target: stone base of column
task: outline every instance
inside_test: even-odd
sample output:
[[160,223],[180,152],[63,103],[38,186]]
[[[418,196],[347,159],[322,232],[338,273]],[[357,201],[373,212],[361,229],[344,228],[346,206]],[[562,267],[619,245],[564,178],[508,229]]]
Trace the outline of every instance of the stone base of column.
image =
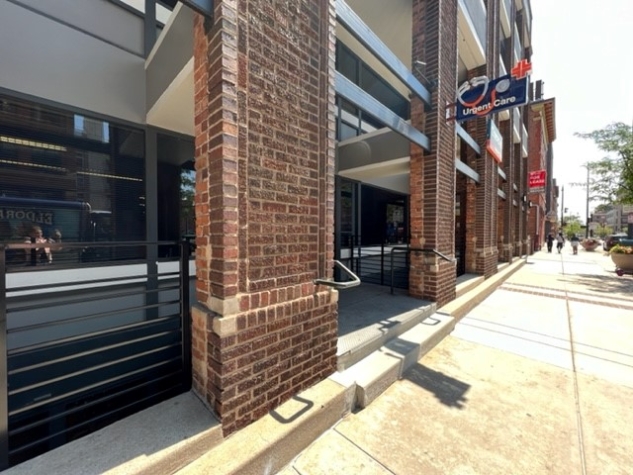
[[514,259],[514,244],[499,244],[499,260],[502,262],[507,262],[512,263]]
[[200,304],[194,304],[191,309],[192,367],[192,390],[213,411],[215,401],[211,398],[208,390],[209,384],[208,351],[207,337],[208,333],[213,327],[213,319],[218,316]]
[[495,247],[481,248],[475,249],[476,259],[476,273],[482,275],[486,278],[496,274],[499,252],[496,246]]

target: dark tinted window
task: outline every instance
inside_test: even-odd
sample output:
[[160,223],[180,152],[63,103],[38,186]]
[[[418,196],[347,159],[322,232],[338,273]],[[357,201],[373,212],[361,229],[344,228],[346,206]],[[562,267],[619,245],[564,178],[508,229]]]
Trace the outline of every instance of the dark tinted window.
[[[4,241],[24,241],[33,226],[39,226],[45,239],[54,236],[64,241],[145,241],[145,155],[143,131],[91,117],[22,100],[0,95],[0,210],[0,218]],[[138,252],[122,250],[101,258],[114,258],[137,257]]]

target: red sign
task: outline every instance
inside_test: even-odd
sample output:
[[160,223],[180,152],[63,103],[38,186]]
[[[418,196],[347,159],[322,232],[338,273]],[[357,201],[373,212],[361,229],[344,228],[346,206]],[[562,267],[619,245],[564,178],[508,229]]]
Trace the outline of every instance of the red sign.
[[545,190],[546,180],[546,170],[538,170],[536,171],[529,172],[528,183],[528,190],[531,192],[540,192]]
[[522,79],[531,72],[532,68],[531,63],[525,59],[522,59],[512,68],[511,73],[512,76],[518,79]]

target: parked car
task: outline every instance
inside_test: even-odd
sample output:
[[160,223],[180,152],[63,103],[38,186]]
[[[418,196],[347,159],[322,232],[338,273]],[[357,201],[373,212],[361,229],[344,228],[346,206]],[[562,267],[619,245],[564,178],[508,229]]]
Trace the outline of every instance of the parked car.
[[617,234],[612,234],[606,237],[603,242],[603,248],[605,251],[609,251],[613,246],[619,243],[622,239],[626,239],[628,234],[624,233],[615,233]]

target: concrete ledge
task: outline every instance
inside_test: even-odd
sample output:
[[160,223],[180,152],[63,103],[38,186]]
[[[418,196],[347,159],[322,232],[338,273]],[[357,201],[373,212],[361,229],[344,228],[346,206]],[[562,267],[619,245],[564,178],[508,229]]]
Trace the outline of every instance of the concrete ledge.
[[352,398],[348,389],[330,380],[326,379],[298,395],[264,417],[230,436],[220,445],[209,451],[200,458],[178,472],[179,475],[198,475],[202,474],[225,475],[259,475],[276,473],[285,467],[288,463],[322,434],[351,411]]
[[[339,337],[339,347],[343,346],[348,346],[352,348],[337,355],[337,371],[343,371],[352,366],[370,355],[382,347],[385,343],[409,330],[436,312],[436,303],[430,302],[422,307],[380,321],[378,325],[373,325],[352,334]],[[342,340],[357,340],[360,342],[356,344],[347,343],[346,345]]]
[[391,340],[378,350],[346,370],[333,375],[329,378],[348,388],[355,388],[355,406],[365,408],[393,383],[402,377],[403,373],[435,346],[454,329],[455,319],[451,316],[434,314],[408,331]]
[[484,276],[478,275],[468,275],[467,278],[460,282],[460,279],[465,276],[458,277],[458,282],[456,286],[456,298],[458,298],[479,285],[485,281]]
[[110,425],[98,431],[2,472],[7,475],[47,475],[51,474],[78,475],[95,475],[100,474],[119,475],[151,475],[172,473],[206,453],[209,449],[222,441],[221,427],[218,421],[194,394],[190,392],[172,398]]
[[486,298],[499,286],[515,272],[521,268],[526,263],[526,259],[522,258],[506,266],[500,271],[495,274],[476,287],[442,307],[437,311],[440,313],[453,316],[458,321],[466,315],[471,310],[479,304]]

